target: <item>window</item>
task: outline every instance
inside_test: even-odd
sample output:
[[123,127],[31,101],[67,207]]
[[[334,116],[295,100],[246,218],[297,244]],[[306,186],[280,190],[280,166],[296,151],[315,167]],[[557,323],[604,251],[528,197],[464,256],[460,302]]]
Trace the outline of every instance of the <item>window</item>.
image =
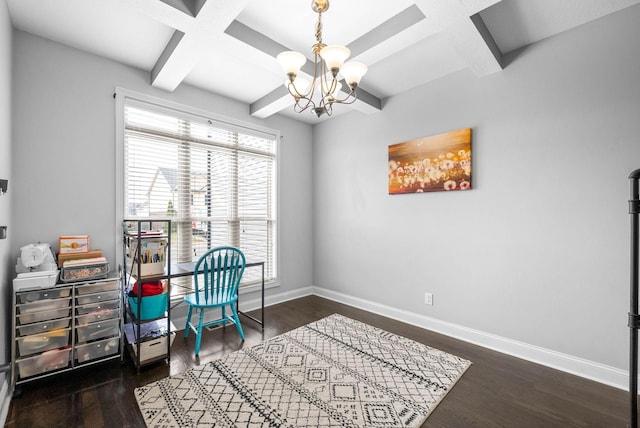
[[[172,220],[172,259],[174,263],[194,262],[209,248],[226,245],[238,247],[244,252],[248,261],[265,261],[265,281],[276,280],[276,151],[277,133],[271,133],[186,111],[125,97],[123,101],[124,218],[136,219],[155,218],[168,218]],[[261,270],[253,268],[245,270],[241,286],[261,281]],[[173,295],[184,294],[191,291],[191,280],[172,281]]]

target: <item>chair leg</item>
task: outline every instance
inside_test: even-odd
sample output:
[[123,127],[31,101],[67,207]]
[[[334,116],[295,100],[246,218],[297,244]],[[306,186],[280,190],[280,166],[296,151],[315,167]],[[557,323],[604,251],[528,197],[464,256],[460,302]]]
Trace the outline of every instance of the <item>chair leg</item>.
[[244,333],[238,316],[238,315],[237,311],[234,305],[230,304],[231,309],[233,314],[233,319],[234,317],[236,327],[243,342],[245,339]]
[[225,308],[223,305],[221,308],[221,319],[223,320],[222,327],[224,331],[226,328],[226,320],[227,318]]
[[184,338],[187,338],[189,333],[191,320],[192,312],[192,307],[193,306],[189,305],[188,313],[187,314],[186,323],[184,331]]
[[199,320],[197,329],[197,333],[195,351],[195,355],[198,356],[199,354],[200,346],[201,342],[203,325],[204,315],[204,310],[200,308]]

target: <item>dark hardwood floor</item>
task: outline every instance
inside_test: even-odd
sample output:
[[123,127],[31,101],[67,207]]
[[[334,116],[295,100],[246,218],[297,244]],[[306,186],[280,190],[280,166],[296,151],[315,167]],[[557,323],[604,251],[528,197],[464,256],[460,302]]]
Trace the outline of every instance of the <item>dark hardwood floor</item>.
[[263,333],[252,321],[242,319],[247,340],[242,345],[234,328],[207,331],[203,337],[200,360],[193,356],[194,340],[193,333],[185,343],[180,331],[173,344],[170,367],[163,363],[144,368],[139,376],[128,359],[123,366],[117,361],[103,364],[20,386],[21,394],[12,400],[6,423],[6,427],[145,427],[133,394],[134,388],[208,362],[225,354],[259,342],[334,313],[339,313],[470,360],[473,364],[428,418],[423,427],[626,427],[628,422],[628,394],[624,391],[493,351],[351,307],[313,296],[309,296],[265,308],[266,325]]

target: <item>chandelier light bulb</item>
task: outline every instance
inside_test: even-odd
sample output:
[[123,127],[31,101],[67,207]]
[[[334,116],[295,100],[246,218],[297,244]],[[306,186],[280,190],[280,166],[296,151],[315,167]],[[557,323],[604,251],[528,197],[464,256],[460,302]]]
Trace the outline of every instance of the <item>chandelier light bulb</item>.
[[362,63],[350,61],[344,64],[340,70],[340,72],[346,81],[351,87],[356,86],[360,83],[360,81],[368,69],[366,65]]
[[282,67],[285,73],[289,76],[295,76],[299,73],[300,69],[306,62],[306,57],[302,54],[298,52],[292,51],[284,51],[277,55],[276,59]]
[[343,46],[336,45],[324,46],[320,51],[320,55],[325,62],[327,67],[331,70],[339,70],[342,66],[345,60],[349,57],[350,53],[349,49]]

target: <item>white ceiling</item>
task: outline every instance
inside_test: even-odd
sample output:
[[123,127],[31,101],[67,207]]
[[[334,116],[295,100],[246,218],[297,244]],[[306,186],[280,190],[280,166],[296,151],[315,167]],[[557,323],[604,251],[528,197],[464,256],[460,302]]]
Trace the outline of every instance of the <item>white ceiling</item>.
[[[297,50],[312,60],[311,46],[315,43],[316,14],[311,10],[311,0],[61,0],[5,0],[15,28],[147,71],[151,85],[170,91],[185,83],[247,103],[255,117],[265,117],[278,113],[312,124],[320,121],[311,112],[293,113],[293,101],[282,84],[285,78],[274,56],[282,50]],[[379,111],[383,100],[456,71],[468,68],[478,78],[502,71],[501,55],[636,4],[639,0],[401,0],[387,1],[355,0],[331,0],[330,9],[322,15],[324,43],[347,45],[352,51],[352,58],[367,64],[370,69],[361,82],[359,101],[351,105],[340,105],[334,108],[334,116],[354,110],[369,114]]]

